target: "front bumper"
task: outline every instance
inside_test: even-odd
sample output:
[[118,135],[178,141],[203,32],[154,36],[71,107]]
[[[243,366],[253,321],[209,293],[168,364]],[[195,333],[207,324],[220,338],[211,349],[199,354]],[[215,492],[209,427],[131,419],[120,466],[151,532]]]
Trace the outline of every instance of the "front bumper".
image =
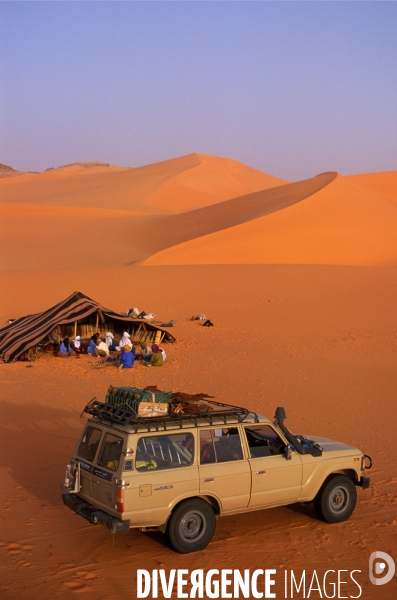
[[99,524],[108,528],[112,533],[121,532],[127,532],[130,528],[130,521],[128,520],[123,521],[106,513],[103,511],[97,509],[85,501],[74,494],[62,494],[62,498],[65,505],[78,515],[86,519],[92,524]]

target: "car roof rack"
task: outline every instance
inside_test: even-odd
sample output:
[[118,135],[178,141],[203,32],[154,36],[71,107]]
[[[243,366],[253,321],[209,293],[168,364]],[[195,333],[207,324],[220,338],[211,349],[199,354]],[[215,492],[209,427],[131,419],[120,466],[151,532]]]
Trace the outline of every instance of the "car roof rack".
[[165,431],[169,429],[181,428],[185,428],[189,426],[217,425],[218,426],[223,424],[228,425],[242,422],[249,418],[255,422],[259,422],[258,415],[245,408],[235,406],[208,400],[208,404],[213,410],[205,412],[178,414],[171,413],[163,416],[147,417],[142,417],[133,412],[99,401],[94,397],[84,408],[80,416],[83,417],[84,413],[92,415],[100,420],[107,421],[119,425],[132,427],[133,432],[144,431]]

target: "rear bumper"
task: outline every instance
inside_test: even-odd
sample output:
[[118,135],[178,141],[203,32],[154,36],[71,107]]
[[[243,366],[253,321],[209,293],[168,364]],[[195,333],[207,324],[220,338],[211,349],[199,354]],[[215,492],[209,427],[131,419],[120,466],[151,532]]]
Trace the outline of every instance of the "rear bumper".
[[358,483],[358,486],[362,487],[364,489],[368,489],[370,486],[370,479],[369,477],[365,477],[363,476]]
[[97,509],[85,501],[74,494],[62,494],[62,498],[65,505],[78,515],[86,519],[92,524],[99,524],[109,529],[112,533],[121,532],[127,532],[130,527],[130,521],[128,520],[123,521],[106,513],[103,511]]

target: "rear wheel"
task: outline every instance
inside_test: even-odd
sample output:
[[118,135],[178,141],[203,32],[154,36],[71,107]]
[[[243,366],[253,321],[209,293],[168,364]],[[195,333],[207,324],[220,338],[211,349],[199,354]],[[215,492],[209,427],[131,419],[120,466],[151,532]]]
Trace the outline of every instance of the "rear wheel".
[[329,523],[337,523],[347,520],[351,515],[355,507],[357,497],[356,488],[352,480],[345,475],[335,476],[335,477],[328,481],[319,492],[314,502],[315,509],[320,518]]
[[198,551],[206,547],[211,540],[215,531],[216,521],[214,510],[208,503],[200,499],[195,499],[186,501],[176,508],[169,521],[167,529],[167,537],[173,549],[180,553],[186,553]]

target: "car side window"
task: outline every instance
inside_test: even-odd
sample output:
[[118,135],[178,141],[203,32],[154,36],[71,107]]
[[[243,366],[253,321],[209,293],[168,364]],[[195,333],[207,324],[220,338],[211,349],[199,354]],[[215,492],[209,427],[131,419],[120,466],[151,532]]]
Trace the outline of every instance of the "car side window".
[[190,433],[180,433],[171,435],[153,435],[140,438],[137,445],[136,458],[136,471],[144,471],[174,468],[189,466],[193,463],[194,455],[194,436]]
[[200,464],[221,463],[243,459],[240,437],[237,427],[225,428],[221,429],[200,430]]
[[80,456],[93,463],[99,443],[102,433],[102,431],[89,425],[86,429],[81,440],[77,453]]
[[103,442],[102,445],[98,460],[98,465],[102,466],[109,469],[113,471],[117,471],[120,463],[120,459],[123,446],[123,439],[110,433],[107,433]]
[[267,457],[284,453],[285,444],[274,429],[269,425],[250,425],[245,427],[245,432],[249,448],[251,458]]

